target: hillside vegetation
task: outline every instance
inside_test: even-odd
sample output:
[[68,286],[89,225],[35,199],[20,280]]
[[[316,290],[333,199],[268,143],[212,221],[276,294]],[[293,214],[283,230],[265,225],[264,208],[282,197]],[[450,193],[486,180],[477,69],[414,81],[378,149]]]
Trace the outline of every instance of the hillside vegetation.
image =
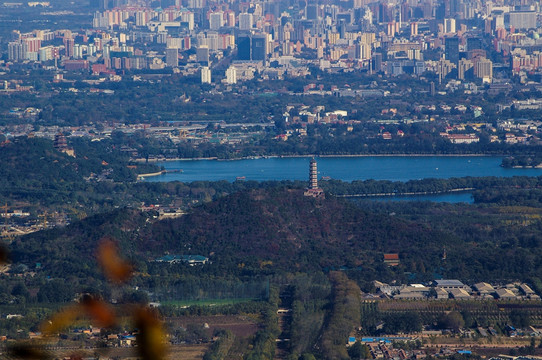
[[[130,209],[120,209],[110,213],[93,216],[64,228],[35,233],[16,240],[11,246],[16,261],[31,265],[36,262],[41,262],[49,275],[65,273],[93,272],[94,250],[99,239],[107,235],[116,237],[127,256],[137,262],[152,260],[165,254],[202,255],[210,258],[212,264],[205,267],[205,271],[220,274],[266,274],[277,271],[344,270],[361,283],[363,279],[406,280],[406,276],[414,276],[419,280],[430,280],[436,275],[472,280],[525,279],[540,274],[542,249],[539,239],[542,231],[540,210],[536,208],[429,204],[416,206],[408,204],[376,205],[364,204],[357,206],[351,202],[329,196],[325,199],[304,198],[301,190],[285,187],[272,187],[238,192],[195,208],[188,214],[176,219],[157,221],[152,218],[153,214]],[[399,253],[401,265],[391,268],[385,265],[382,258],[384,253]]]

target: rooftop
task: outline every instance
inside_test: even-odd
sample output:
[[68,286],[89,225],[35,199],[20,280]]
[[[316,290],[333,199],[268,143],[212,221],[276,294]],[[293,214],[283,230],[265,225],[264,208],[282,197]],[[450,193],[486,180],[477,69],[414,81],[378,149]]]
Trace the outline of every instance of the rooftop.
[[453,298],[470,298],[470,295],[463,289],[451,289],[450,292]]
[[436,286],[445,287],[461,287],[465,286],[461,281],[457,280],[435,280],[435,284]]

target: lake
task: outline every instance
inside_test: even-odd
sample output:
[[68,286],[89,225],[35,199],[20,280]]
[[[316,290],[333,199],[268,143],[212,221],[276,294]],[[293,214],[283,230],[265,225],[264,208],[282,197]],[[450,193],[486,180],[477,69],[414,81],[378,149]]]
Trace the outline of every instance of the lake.
[[[469,156],[367,156],[365,157],[317,157],[319,178],[324,177],[346,181],[374,179],[378,180],[403,181],[428,178],[476,177],[491,176],[503,177],[520,176],[542,176],[542,169],[507,169],[500,166],[503,157]],[[217,181],[222,180],[235,181],[237,177],[243,177],[247,180],[263,181],[268,180],[308,180],[308,172],[310,157],[296,157],[294,158],[263,158],[226,161],[212,160],[185,160],[156,163],[168,170],[182,170],[182,172],[173,172],[154,177],[149,177],[144,181],[157,181],[161,182],[178,181],[186,182],[201,181]]]
[[356,198],[356,200],[361,201],[385,201],[383,202],[392,201],[422,201],[440,202],[455,203],[475,203],[471,192],[451,192],[453,193],[434,194],[401,196],[403,195],[391,196],[381,196],[361,198]]

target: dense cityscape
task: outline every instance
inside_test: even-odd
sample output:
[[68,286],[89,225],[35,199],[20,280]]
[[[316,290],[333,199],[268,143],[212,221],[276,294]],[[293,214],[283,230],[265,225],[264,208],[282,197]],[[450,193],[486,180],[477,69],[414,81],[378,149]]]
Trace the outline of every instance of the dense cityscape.
[[[8,48],[4,64],[8,69],[21,63],[29,65],[35,63],[48,70],[84,71],[90,74],[114,77],[131,70],[157,70],[168,68],[184,75],[201,74],[201,83],[223,83],[231,85],[257,77],[264,79],[281,79],[284,75],[302,77],[308,74],[311,65],[327,73],[361,71],[371,74],[378,73],[395,76],[406,74],[421,76],[426,72],[437,74],[438,84],[454,79],[469,83],[478,80],[484,84],[506,84],[510,76],[519,76],[521,82],[537,81],[531,77],[540,67],[540,42],[537,27],[539,4],[535,2],[427,1],[394,2],[342,1],[321,3],[300,1],[284,2],[206,2],[200,1],[148,2],[99,1],[91,4],[95,11],[91,23],[79,30],[63,29],[34,29],[28,32],[15,31],[3,39]],[[7,10],[24,8],[29,6],[41,8],[40,14],[54,15],[49,2],[20,3],[5,2],[2,7]]]

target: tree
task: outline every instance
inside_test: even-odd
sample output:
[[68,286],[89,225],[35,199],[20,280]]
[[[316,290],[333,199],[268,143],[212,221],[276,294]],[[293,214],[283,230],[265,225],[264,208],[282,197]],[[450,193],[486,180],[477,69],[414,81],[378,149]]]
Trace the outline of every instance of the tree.
[[149,300],[148,293],[144,291],[139,290],[135,290],[135,291],[125,294],[123,298],[124,302],[130,303],[147,304],[148,304]]
[[464,327],[465,323],[465,321],[463,317],[460,312],[455,311],[451,311],[451,312],[447,314],[442,316],[438,323],[439,327],[443,329],[451,329],[457,332],[460,329]]
[[41,286],[39,291],[37,295],[39,302],[66,302],[72,300],[75,292],[66,282],[61,280],[56,279],[47,282]]
[[528,312],[517,309],[515,309],[511,311],[510,316],[510,320],[515,327],[520,328],[524,328],[530,326],[530,318]]
[[28,300],[30,296],[30,294],[26,286],[23,282],[18,282],[13,288],[11,292],[12,295],[15,296],[20,296]]
[[358,340],[348,349],[348,354],[352,360],[353,359],[357,360],[360,359],[371,359],[372,357],[369,349],[367,345],[363,344]]

